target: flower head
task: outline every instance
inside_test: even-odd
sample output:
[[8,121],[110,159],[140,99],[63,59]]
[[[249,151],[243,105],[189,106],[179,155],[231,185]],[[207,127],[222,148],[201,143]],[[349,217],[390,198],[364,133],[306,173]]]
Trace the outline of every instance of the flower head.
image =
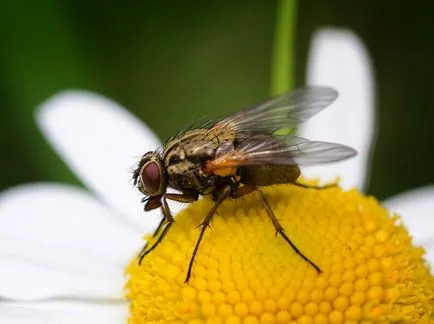
[[[145,259],[142,267],[131,264],[128,270],[129,280],[127,287],[132,304],[125,302],[123,287],[125,283],[124,270],[143,245],[142,234],[152,232],[161,216],[159,210],[144,214],[138,193],[129,181],[131,168],[142,153],[161,144],[149,128],[116,103],[92,93],[80,91],[65,91],[51,98],[37,109],[38,124],[50,143],[85,186],[87,190],[57,183],[26,184],[1,192],[0,200],[0,323],[31,323],[127,323],[131,304],[131,322],[205,322],[225,322],[246,323],[282,321],[292,323],[298,313],[298,322],[340,322],[347,313],[356,318],[361,313],[351,303],[359,301],[362,316],[373,315],[375,319],[362,322],[393,322],[432,322],[432,280],[421,260],[422,250],[410,247],[410,240],[397,218],[393,219],[372,199],[364,197],[353,191],[343,192],[337,189],[315,192],[290,186],[270,188],[264,191],[288,235],[301,251],[325,271],[320,276],[279,237],[275,237],[273,227],[260,207],[256,193],[235,201],[228,200],[219,209],[201,246],[190,284],[182,284],[197,234],[196,228],[212,204],[209,200],[198,201],[181,214],[167,240]],[[319,123],[300,132],[307,138],[329,140],[356,148],[359,153],[354,166],[332,165],[303,174],[325,181],[340,175],[343,188],[362,188],[368,166],[374,116],[372,85],[376,83],[366,69],[370,69],[366,53],[354,34],[326,31],[314,36],[312,57],[318,62],[307,83],[334,86],[342,95],[323,120],[324,112],[312,121]],[[414,237],[414,241],[426,248],[426,260],[434,261],[432,218],[434,187],[430,186],[387,201],[386,207],[399,211]],[[170,207],[175,216],[177,204]],[[364,261],[360,254],[371,257]],[[377,269],[384,271],[376,278]],[[322,46],[314,46],[322,40]]]
[[193,247],[198,235],[197,227],[213,204],[211,200],[205,199],[193,204],[178,215],[174,226],[160,245],[145,258],[141,267],[133,261],[128,270],[130,279],[127,285],[128,297],[131,302],[131,323],[147,323],[160,320],[165,323],[288,323],[295,320],[301,323],[343,323],[369,321],[418,323],[432,318],[434,302],[434,280],[423,258],[423,249],[412,246],[412,240],[396,214],[391,217],[374,198],[363,196],[355,190],[343,191],[339,188],[319,189],[306,189],[290,185],[279,185],[262,189],[286,233],[299,249],[322,269],[321,274],[296,254],[281,237],[277,236],[256,192],[237,200],[227,200],[220,206],[210,229],[206,233],[194,265],[192,278],[188,284],[183,283]]

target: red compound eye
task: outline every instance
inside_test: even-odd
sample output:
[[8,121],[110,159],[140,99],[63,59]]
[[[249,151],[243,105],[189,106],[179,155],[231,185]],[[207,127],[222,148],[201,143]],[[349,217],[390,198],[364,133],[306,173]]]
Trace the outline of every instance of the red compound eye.
[[141,176],[142,186],[145,192],[150,195],[154,194],[158,194],[160,192],[158,192],[161,186],[161,171],[159,166],[158,163],[154,162],[155,161],[150,161],[144,165],[141,171]]

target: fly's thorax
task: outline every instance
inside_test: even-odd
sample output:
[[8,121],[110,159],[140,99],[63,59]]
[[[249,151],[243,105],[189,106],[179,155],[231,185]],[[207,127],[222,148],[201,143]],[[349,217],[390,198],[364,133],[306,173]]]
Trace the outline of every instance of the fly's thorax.
[[165,147],[163,153],[163,158],[166,165],[170,164],[170,160],[178,159],[184,159],[187,157],[193,158],[199,156],[204,156],[208,155],[212,158],[215,151],[219,146],[222,143],[235,140],[235,135],[234,131],[221,129],[220,130],[199,129],[190,131],[168,142]]
[[184,189],[192,189],[197,192],[201,194],[208,192],[213,189],[219,178],[216,175],[205,173],[201,167],[198,167],[197,163],[194,163],[188,160],[184,160],[172,165],[167,167],[168,181],[170,187],[181,191]]
[[210,175],[203,171],[203,166],[210,160],[214,158],[217,150],[222,144],[234,140],[234,134],[227,131],[213,131],[205,129],[199,129],[188,132],[176,139],[169,142],[166,146],[163,152],[163,158],[169,179],[169,185],[177,189],[188,188],[194,189],[201,192],[213,184],[215,175]]
[[174,188],[180,190],[184,188],[190,188],[195,189],[199,185],[196,168],[195,164],[188,160],[183,160],[177,163],[169,165],[166,169],[169,179],[169,185]]

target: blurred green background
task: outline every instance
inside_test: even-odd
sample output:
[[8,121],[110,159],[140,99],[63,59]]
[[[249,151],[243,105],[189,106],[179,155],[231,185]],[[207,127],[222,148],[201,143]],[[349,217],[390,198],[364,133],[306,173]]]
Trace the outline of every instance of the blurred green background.
[[[80,184],[43,138],[36,127],[33,114],[36,106],[57,91],[67,88],[81,88],[95,91],[116,100],[142,119],[163,139],[179,128],[200,116],[217,116],[263,99],[269,95],[273,42],[275,30],[277,2],[264,0],[258,1],[179,2],[87,1],[6,1],[2,2],[0,13],[1,42],[0,119],[2,157],[0,177],[0,190],[17,184],[41,180]],[[374,64],[380,127],[373,162],[372,175],[368,193],[384,198],[407,189],[434,182],[434,147],[432,131],[434,120],[434,10],[428,3],[426,7],[410,3],[404,6],[389,2],[369,1],[354,2],[306,0],[297,2],[295,17],[295,85],[303,85],[308,47],[312,33],[319,27],[329,26],[350,28],[358,34],[367,46]]]

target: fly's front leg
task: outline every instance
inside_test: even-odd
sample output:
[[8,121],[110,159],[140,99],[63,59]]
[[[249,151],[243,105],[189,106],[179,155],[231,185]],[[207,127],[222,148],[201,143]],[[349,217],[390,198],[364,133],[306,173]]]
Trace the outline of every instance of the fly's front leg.
[[[159,225],[156,231],[153,236],[160,232],[161,228],[166,225],[158,238],[152,246],[148,249],[146,249],[147,245],[145,245],[139,255],[138,260],[138,264],[141,265],[143,258],[158,246],[162,241],[167,234],[174,222],[174,220],[167,202],[167,198],[168,199],[181,202],[190,202],[194,201],[198,199],[198,194],[197,194],[187,192],[182,194],[166,194],[162,197],[154,197],[150,198],[145,206],[145,211],[148,211],[160,207],[164,216]],[[158,203],[156,202],[158,198]]]
[[168,206],[166,197],[164,195],[162,198],[162,203],[161,207],[166,225],[163,230],[161,234],[152,246],[147,250],[144,248],[141,252],[138,259],[138,263],[140,266],[143,259],[143,258],[158,246],[164,238],[173,224],[174,223],[174,219],[172,215]]
[[[155,197],[148,197],[143,199],[142,202],[146,202],[144,209],[145,212],[161,207],[161,196],[157,196]],[[162,227],[166,222],[166,218],[164,217],[163,217],[160,222],[157,228],[153,234],[153,237],[155,237],[160,231]],[[143,248],[146,248],[146,244],[145,247]]]
[[[157,196],[155,197],[151,197],[143,199],[142,202],[146,202],[144,209],[144,211],[149,211],[157,208],[162,207],[161,198],[161,196]],[[138,256],[138,264],[140,265],[144,257],[147,253],[146,254],[147,243],[146,243],[140,252]],[[156,230],[153,234],[153,237],[155,237],[166,222],[166,218],[164,217],[163,217],[160,222]]]
[[160,221],[157,227],[157,228],[154,232],[152,236],[153,237],[155,237],[160,231],[164,224],[166,224],[166,219],[164,216]]
[[185,190],[180,194],[170,193],[166,193],[166,197],[171,200],[183,203],[190,203],[195,201],[198,200],[199,196],[200,195],[196,192],[191,190]]
[[[146,197],[142,199],[142,202],[146,202],[144,209],[145,212],[161,207],[161,196],[156,196],[158,197]],[[160,221],[157,227],[152,236],[153,237],[155,237],[160,231],[163,226],[166,222],[166,220],[164,216]],[[145,247],[143,248],[146,248],[146,244]]]

